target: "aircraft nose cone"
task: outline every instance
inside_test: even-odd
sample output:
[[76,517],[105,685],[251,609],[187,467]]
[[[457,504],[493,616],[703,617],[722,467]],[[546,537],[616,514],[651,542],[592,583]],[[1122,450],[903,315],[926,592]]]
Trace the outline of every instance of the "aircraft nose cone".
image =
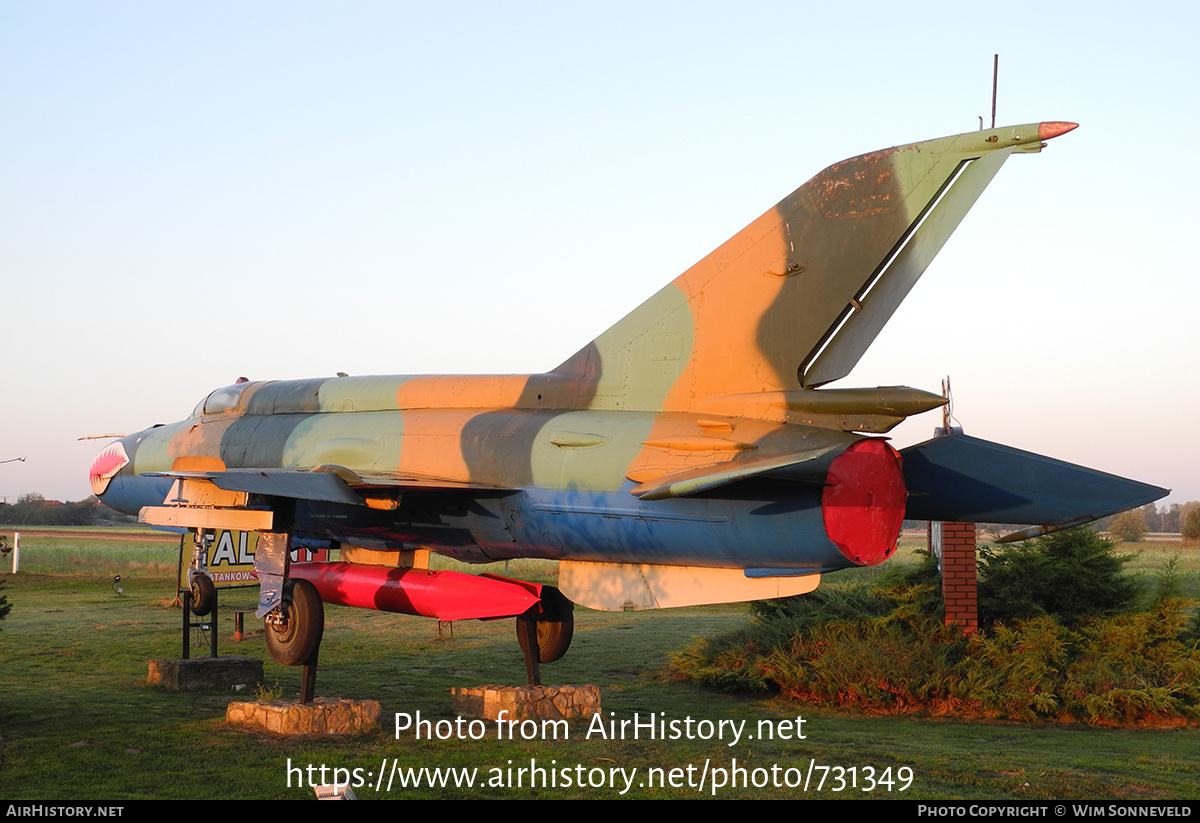
[[1062,121],[1048,121],[1039,124],[1038,136],[1040,140],[1047,140],[1073,130],[1078,127],[1077,123]]
[[130,459],[121,441],[117,441],[104,448],[93,460],[89,472],[89,478],[92,491],[97,497],[101,497],[107,489],[113,477],[126,465],[130,464]]

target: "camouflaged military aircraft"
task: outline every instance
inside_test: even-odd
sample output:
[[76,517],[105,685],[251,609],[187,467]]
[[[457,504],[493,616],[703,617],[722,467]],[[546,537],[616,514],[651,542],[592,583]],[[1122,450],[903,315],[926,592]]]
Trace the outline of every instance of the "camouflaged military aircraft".
[[[847,375],[1001,166],[1012,154],[1037,152],[1075,123],[1045,122],[981,131],[881,150],[829,166],[556,368],[537,375],[336,377],[294,381],[241,382],[210,393],[186,420],[125,436],[99,454],[91,467],[92,489],[106,504],[164,526],[262,531],[255,559],[269,646],[279,662],[297,665],[312,660],[321,638],[322,601],[453,619],[516,617],[527,661],[535,636],[541,662],[557,659],[571,642],[572,602],[601,610],[645,609],[779,597],[812,591],[824,573],[883,562],[894,552],[903,518],[1003,522],[1060,529],[1159,498],[1167,491],[952,432],[898,452],[880,436],[909,416],[945,405],[943,396],[905,387],[818,388]],[[426,569],[430,551],[475,563],[527,556],[560,560],[559,589],[489,576]],[[288,563],[288,550],[298,544],[337,546],[342,562]],[[193,592],[202,601],[209,589],[201,563],[192,569]]]

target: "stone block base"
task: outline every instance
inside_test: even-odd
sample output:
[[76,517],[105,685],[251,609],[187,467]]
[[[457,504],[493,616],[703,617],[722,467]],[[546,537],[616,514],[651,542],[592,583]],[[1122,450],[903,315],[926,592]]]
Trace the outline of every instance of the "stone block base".
[[228,691],[239,685],[250,688],[263,680],[263,660],[256,658],[236,657],[173,659],[150,659],[148,670],[148,684],[159,684],[178,691],[216,690]]
[[307,704],[288,702],[232,702],[227,706],[226,722],[249,725],[265,731],[283,735],[330,736],[361,734],[378,729],[381,707],[377,701],[318,698]]
[[507,711],[505,719],[519,720],[532,719],[573,719],[591,716],[601,711],[601,698],[599,688],[594,685],[576,686],[487,686],[451,689],[453,711],[457,716],[490,720],[498,719],[501,711]]

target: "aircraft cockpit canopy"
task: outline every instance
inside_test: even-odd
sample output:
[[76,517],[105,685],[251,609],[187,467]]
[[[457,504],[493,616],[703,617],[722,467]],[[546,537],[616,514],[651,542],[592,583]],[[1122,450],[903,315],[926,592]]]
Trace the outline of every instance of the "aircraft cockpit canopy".
[[192,417],[197,418],[203,415],[221,414],[237,410],[243,393],[251,384],[247,382],[239,382],[235,384],[216,389],[201,401],[193,411]]

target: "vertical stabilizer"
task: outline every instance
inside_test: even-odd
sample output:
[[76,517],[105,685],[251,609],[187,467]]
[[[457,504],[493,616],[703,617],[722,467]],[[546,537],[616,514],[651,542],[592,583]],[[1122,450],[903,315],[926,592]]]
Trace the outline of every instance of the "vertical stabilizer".
[[974,132],[877,151],[838,163],[825,169],[633,311],[555,371],[587,376],[593,408],[686,410],[703,398],[719,395],[801,389],[840,379],[852,369],[1010,153],[1040,151],[1042,141],[1075,127],[1069,123],[1044,123]]

